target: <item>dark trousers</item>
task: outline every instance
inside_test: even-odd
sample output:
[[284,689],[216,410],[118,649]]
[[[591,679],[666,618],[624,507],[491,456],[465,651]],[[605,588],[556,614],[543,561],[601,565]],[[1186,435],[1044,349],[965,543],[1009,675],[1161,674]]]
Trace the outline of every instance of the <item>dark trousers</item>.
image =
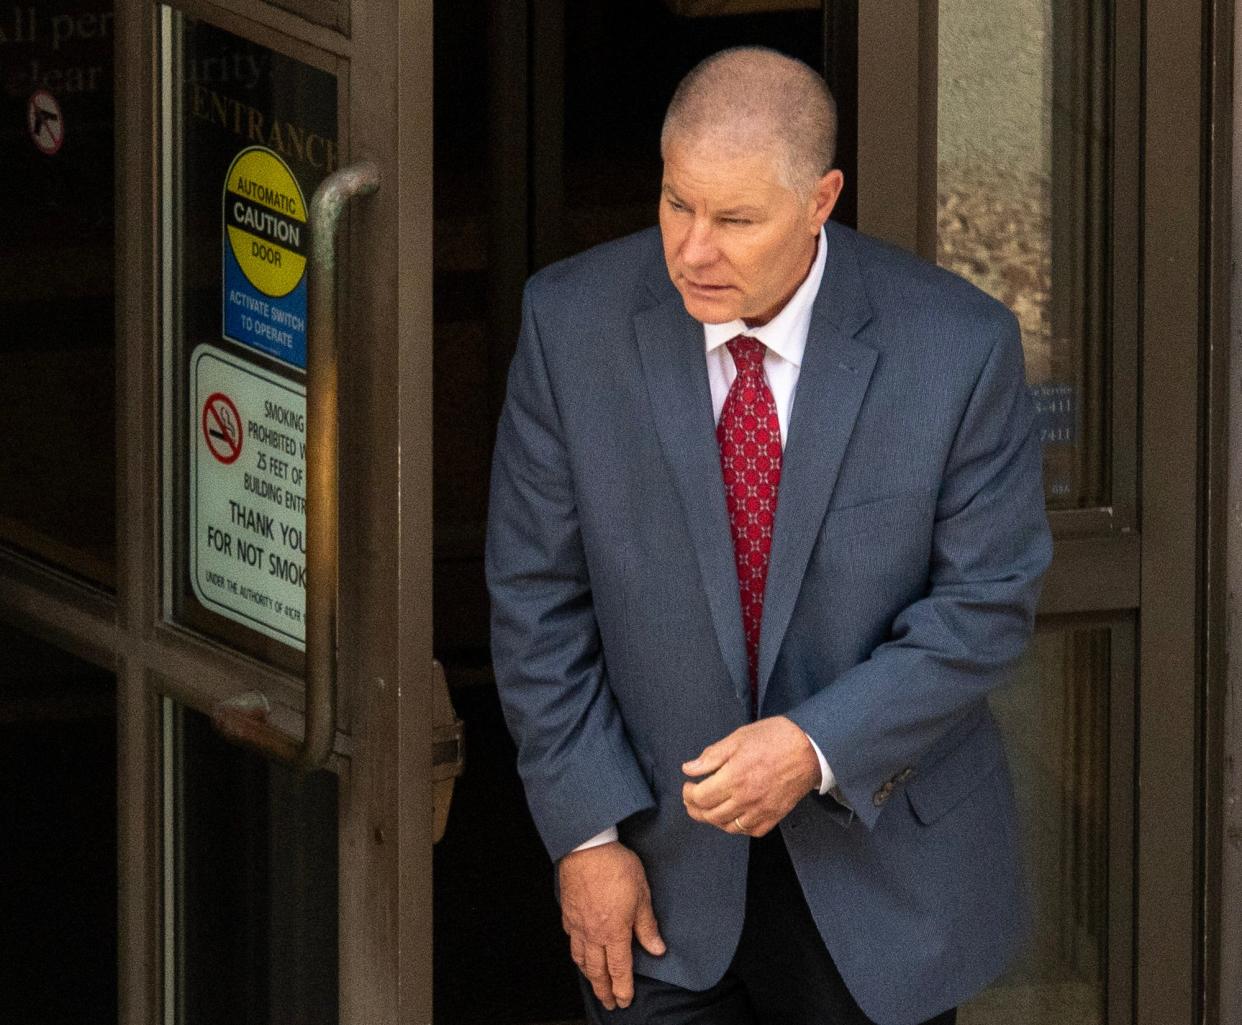
[[[635,997],[629,1008],[608,1012],[595,998],[588,983],[580,976],[589,1021],[595,1025],[874,1025],[849,994],[819,934],[804,899],[779,830],[775,830],[762,839],[752,839],[745,919],[739,947],[722,981],[700,993],[642,976],[635,977]],[[955,1025],[957,1010],[949,1010],[925,1025]]]

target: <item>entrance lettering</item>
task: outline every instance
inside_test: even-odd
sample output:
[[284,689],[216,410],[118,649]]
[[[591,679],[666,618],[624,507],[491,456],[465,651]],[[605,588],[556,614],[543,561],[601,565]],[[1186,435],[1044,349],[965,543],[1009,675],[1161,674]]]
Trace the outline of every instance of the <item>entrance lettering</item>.
[[202,83],[190,83],[190,109],[193,117],[221,127],[251,143],[263,146],[278,153],[283,157],[299,162],[326,173],[336,170],[339,163],[336,142],[304,127],[269,115],[258,108],[212,89]]

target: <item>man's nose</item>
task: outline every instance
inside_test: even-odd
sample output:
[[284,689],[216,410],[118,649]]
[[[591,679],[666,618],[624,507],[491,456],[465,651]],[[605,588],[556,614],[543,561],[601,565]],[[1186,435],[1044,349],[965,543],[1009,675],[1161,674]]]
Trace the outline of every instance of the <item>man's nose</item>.
[[696,219],[689,231],[682,246],[682,259],[688,267],[707,267],[716,260],[718,253],[711,224],[706,219]]

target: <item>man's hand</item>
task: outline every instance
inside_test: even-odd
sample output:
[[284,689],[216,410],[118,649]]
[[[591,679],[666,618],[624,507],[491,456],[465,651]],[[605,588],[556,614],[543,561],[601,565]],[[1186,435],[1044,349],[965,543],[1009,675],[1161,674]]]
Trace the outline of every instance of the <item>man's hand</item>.
[[821,775],[819,761],[805,733],[787,717],[779,716],[759,720],[740,728],[707,748],[695,759],[681,766],[687,777],[705,777],[683,785],[683,801],[690,817],[734,834],[742,833],[757,837],[767,834],[812,788],[819,786]]
[[663,956],[666,948],[655,919],[645,869],[635,853],[616,841],[566,855],[558,864],[563,926],[570,939],[571,957],[592,986],[595,995],[608,1010],[629,1006],[634,994],[631,944],[634,937],[652,956]]

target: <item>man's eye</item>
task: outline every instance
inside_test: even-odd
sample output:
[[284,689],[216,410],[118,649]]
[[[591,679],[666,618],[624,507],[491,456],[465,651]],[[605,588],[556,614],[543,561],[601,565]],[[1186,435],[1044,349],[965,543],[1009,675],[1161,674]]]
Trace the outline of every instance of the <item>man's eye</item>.
[[727,224],[743,226],[753,223],[750,219],[744,218],[722,218],[723,222]]

